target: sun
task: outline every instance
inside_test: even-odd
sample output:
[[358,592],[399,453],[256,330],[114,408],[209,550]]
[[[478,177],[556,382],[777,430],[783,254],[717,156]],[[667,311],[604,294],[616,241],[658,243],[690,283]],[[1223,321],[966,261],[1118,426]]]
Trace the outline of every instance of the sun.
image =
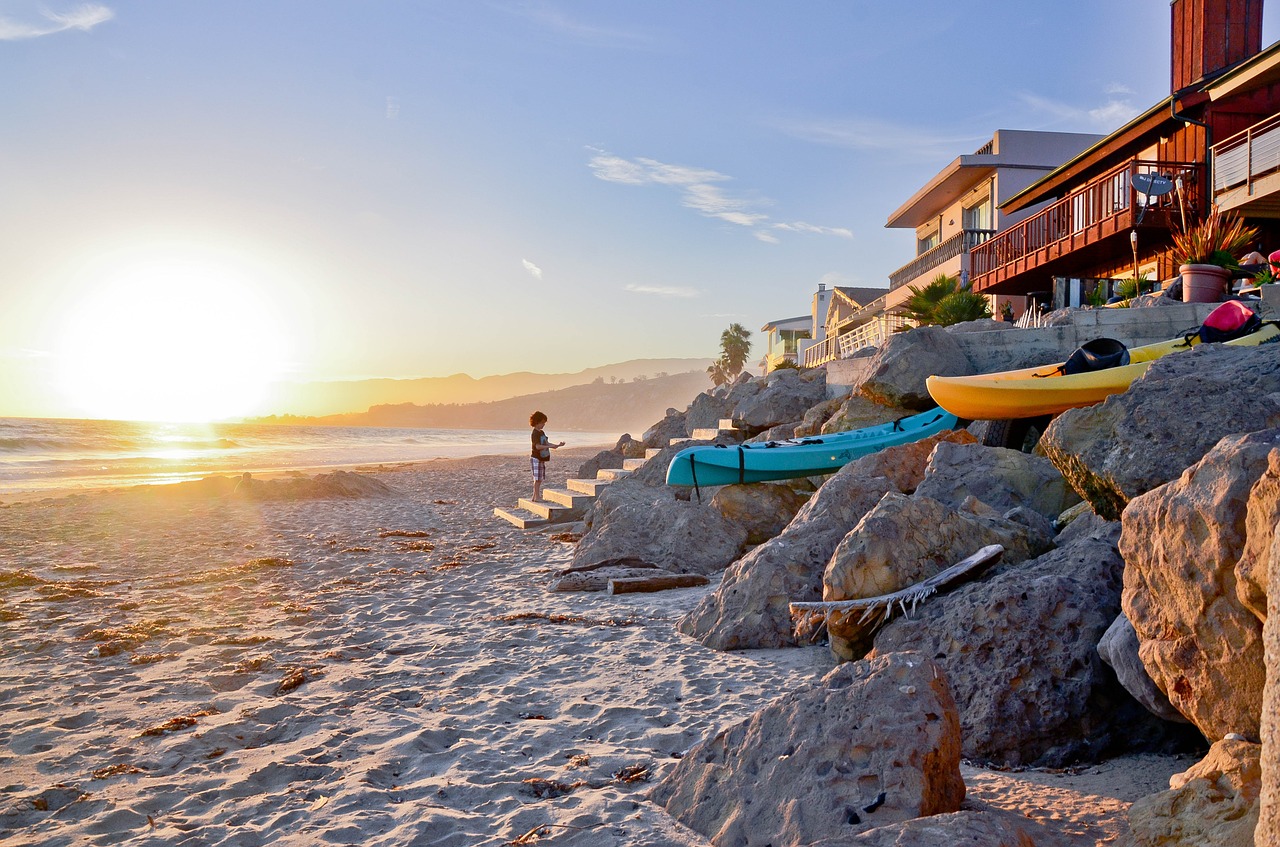
[[284,328],[260,290],[238,270],[198,260],[169,258],[137,262],[102,276],[67,311],[62,338],[59,380],[64,396],[83,416],[123,420],[214,421],[249,414],[263,397],[271,381],[279,377],[289,347]]

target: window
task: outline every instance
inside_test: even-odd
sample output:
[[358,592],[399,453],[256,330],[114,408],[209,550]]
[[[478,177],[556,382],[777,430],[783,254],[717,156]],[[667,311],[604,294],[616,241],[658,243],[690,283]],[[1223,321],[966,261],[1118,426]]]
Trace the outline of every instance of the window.
[[962,213],[963,229],[968,230],[993,230],[992,202],[989,195],[979,200],[976,204],[964,208]]
[[917,255],[922,255],[940,244],[940,230],[935,230],[929,233],[918,236],[918,250]]

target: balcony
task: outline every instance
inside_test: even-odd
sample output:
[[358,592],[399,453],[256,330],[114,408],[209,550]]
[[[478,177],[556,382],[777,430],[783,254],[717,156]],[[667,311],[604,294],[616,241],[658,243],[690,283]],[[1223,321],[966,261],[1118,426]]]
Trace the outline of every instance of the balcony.
[[[1037,213],[974,247],[970,253],[970,269],[974,290],[992,293],[1023,293],[1045,285],[1049,276],[1085,275],[1089,266],[1130,256],[1129,231],[1158,231],[1160,239],[1142,238],[1143,247],[1148,253],[1155,244],[1167,243],[1169,231],[1179,225],[1183,213],[1196,216],[1202,208],[1201,168],[1199,164],[1134,160],[1117,167],[1076,190]],[[1146,195],[1133,187],[1133,176],[1148,173],[1159,174],[1182,184],[1180,189],[1158,197]]]
[[986,241],[995,234],[993,230],[964,230],[922,254],[912,261],[890,274],[890,291],[910,283],[949,260],[971,250],[977,245]]
[[1275,115],[1215,145],[1213,149],[1213,186],[1214,202],[1222,209],[1236,209],[1245,214],[1270,217],[1280,216],[1280,115]]

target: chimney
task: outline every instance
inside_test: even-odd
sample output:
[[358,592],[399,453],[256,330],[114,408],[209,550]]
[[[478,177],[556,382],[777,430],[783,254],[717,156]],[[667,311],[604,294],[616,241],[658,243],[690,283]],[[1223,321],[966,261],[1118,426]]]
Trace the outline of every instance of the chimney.
[[1259,53],[1262,46],[1262,18],[1263,0],[1172,0],[1172,92],[1176,93],[1219,71],[1232,66]]

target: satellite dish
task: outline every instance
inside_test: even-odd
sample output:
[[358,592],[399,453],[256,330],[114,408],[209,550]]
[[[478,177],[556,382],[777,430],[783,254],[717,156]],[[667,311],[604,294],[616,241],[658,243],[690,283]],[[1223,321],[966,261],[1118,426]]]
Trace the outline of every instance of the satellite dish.
[[1162,196],[1174,190],[1174,182],[1170,178],[1154,173],[1137,173],[1132,178],[1133,187],[1139,192],[1149,196]]

